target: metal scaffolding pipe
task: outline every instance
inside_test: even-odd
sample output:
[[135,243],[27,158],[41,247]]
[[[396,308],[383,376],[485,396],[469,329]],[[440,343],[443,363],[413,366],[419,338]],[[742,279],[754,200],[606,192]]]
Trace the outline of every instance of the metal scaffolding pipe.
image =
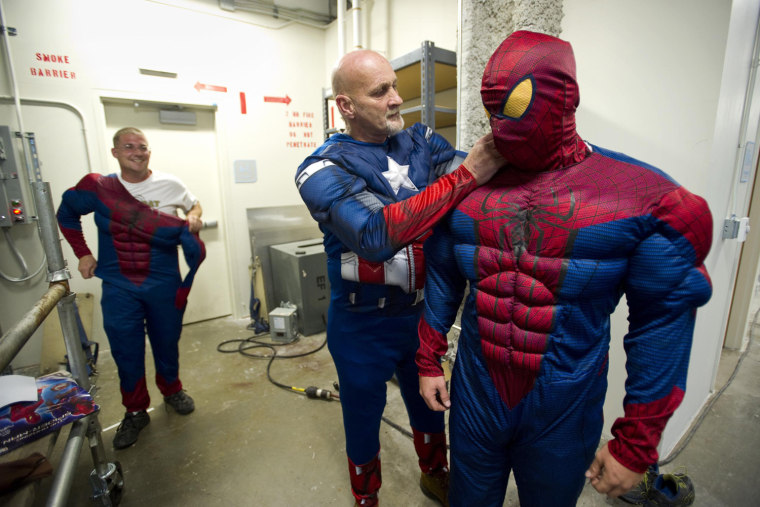
[[51,284],[47,291],[33,307],[10,329],[0,339],[0,370],[4,370],[23,347],[29,339],[56,305],[69,291],[68,283],[64,282],[56,282]]
[[77,309],[75,305],[76,294],[71,292],[62,298],[58,304],[58,313],[69,362],[70,368],[72,375],[78,384],[88,392],[91,386],[86,361],[86,357],[83,350],[77,322]]
[[48,281],[55,281],[68,280],[70,277],[64,258],[58,233],[57,224],[49,182],[33,182],[31,185],[34,192],[35,200],[35,205],[38,217],[38,229],[43,247],[48,261]]
[[46,505],[49,507],[60,506],[66,506],[72,483],[73,478],[77,463],[84,441],[87,430],[89,415],[72,423],[72,426],[57,470],[55,476]]

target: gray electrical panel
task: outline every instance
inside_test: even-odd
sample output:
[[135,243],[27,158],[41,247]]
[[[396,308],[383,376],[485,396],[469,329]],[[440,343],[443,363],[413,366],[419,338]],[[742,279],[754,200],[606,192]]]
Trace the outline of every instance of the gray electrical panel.
[[0,227],[9,227],[15,224],[28,223],[27,219],[26,208],[19,178],[19,167],[16,152],[15,137],[7,126],[0,126]]
[[298,330],[306,336],[326,330],[327,311],[330,299],[330,286],[327,273],[327,260],[321,237],[317,238],[269,246],[275,305],[279,306],[282,302],[289,302],[297,307],[296,313]]

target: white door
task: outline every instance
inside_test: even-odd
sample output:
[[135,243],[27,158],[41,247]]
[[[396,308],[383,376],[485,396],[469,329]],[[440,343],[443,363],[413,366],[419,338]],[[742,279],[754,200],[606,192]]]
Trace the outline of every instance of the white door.
[[[118,129],[129,126],[138,128],[144,132],[152,150],[150,168],[174,174],[182,180],[188,188],[199,200],[203,210],[203,221],[217,221],[221,219],[222,209],[217,158],[217,148],[214,110],[199,108],[182,108],[186,112],[195,113],[196,125],[161,124],[159,120],[159,105],[141,102],[137,105],[131,101],[104,101],[108,147],[112,146],[112,136]],[[195,278],[184,317],[185,324],[232,314],[227,247],[220,227],[203,229],[199,235],[205,244],[207,255]],[[109,169],[98,172],[110,173],[119,171],[117,161],[111,157]],[[180,264],[183,275],[188,271],[182,260]]]

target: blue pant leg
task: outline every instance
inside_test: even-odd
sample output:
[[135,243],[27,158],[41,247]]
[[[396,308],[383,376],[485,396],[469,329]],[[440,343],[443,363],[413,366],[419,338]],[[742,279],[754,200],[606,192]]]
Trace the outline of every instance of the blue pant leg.
[[103,281],[101,303],[103,315],[104,327],[118,371],[122,396],[122,402],[129,411],[143,410],[148,408],[150,400],[145,383],[145,308],[136,292],[126,290],[116,285]]
[[564,507],[575,506],[586,481],[585,472],[592,461],[599,443],[603,424],[603,405],[607,387],[606,368],[601,371],[597,370],[585,377],[563,382],[545,383],[540,380],[526,399],[527,403],[523,417],[524,428],[531,426],[524,439],[511,448],[514,472],[521,505],[527,507],[539,506]]
[[181,336],[184,307],[178,310],[174,303],[178,286],[172,283],[159,286],[146,291],[142,295],[146,308],[146,326],[153,354],[156,372],[156,383],[163,396],[170,396],[183,388],[179,376],[179,349],[178,344]]
[[459,347],[452,376],[449,424],[451,465],[449,498],[451,507],[501,507],[504,501],[511,468],[507,446],[513,430],[509,416],[480,359],[479,352],[472,350],[464,336],[460,336]]
[[387,356],[383,339],[388,336],[388,321],[372,315],[351,313],[343,309],[331,306],[328,321],[328,346],[338,373],[347,454],[353,463],[359,465],[367,463],[375,457],[380,450],[379,435],[382,414],[386,403],[386,382],[392,377],[396,363]]

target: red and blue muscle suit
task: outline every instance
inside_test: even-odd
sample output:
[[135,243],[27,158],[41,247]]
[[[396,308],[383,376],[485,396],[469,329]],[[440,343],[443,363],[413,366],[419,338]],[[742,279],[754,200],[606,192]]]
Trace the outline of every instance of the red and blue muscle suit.
[[621,464],[640,474],[657,461],[657,446],[666,422],[683,399],[696,311],[711,296],[711,284],[703,264],[711,243],[712,219],[706,203],[659,170],[627,156],[587,144],[576,134],[574,113],[579,101],[572,48],[567,42],[545,35],[522,31],[510,35],[490,58],[484,73],[481,92],[498,150],[509,163],[489,182],[468,195],[440,225],[425,246],[428,263],[425,310],[419,327],[421,346],[416,359],[422,376],[442,376],[439,360],[446,351],[446,333],[454,321],[468,282],[451,390],[451,505],[502,506],[510,470],[515,474],[521,505],[575,505],[583,487],[585,471],[593,460],[602,432],[610,334],[610,315],[624,294],[629,308],[629,330],[624,339],[627,374],[624,416],[614,422],[609,450]]
[[352,491],[360,505],[371,504],[380,485],[379,429],[386,400],[386,383],[395,373],[409,415],[421,469],[426,473],[447,468],[444,415],[429,410],[419,394],[418,373],[414,360],[418,339],[416,330],[420,314],[425,271],[422,244],[432,226],[478,184],[461,164],[464,154],[457,152],[441,137],[424,125],[416,124],[378,144],[357,141],[345,134],[335,134],[302,163],[296,174],[296,183],[304,201],[323,232],[331,290],[327,327],[328,346],[338,372]]
[[[98,230],[98,254],[95,275],[103,280],[101,305],[103,310],[104,327],[119,374],[123,405],[131,412],[148,409],[150,401],[145,378],[145,330],[149,337],[156,367],[156,382],[162,394],[168,396],[182,390],[179,374],[179,354],[178,345],[186,302],[196,271],[205,257],[205,247],[197,234],[190,233],[185,221],[175,216],[156,210],[134,198],[114,175],[89,174],[64,193],[57,215],[60,228],[78,258],[91,254],[82,231],[80,217],[93,212]],[[177,245],[181,245],[189,271],[183,280],[180,276]]]

